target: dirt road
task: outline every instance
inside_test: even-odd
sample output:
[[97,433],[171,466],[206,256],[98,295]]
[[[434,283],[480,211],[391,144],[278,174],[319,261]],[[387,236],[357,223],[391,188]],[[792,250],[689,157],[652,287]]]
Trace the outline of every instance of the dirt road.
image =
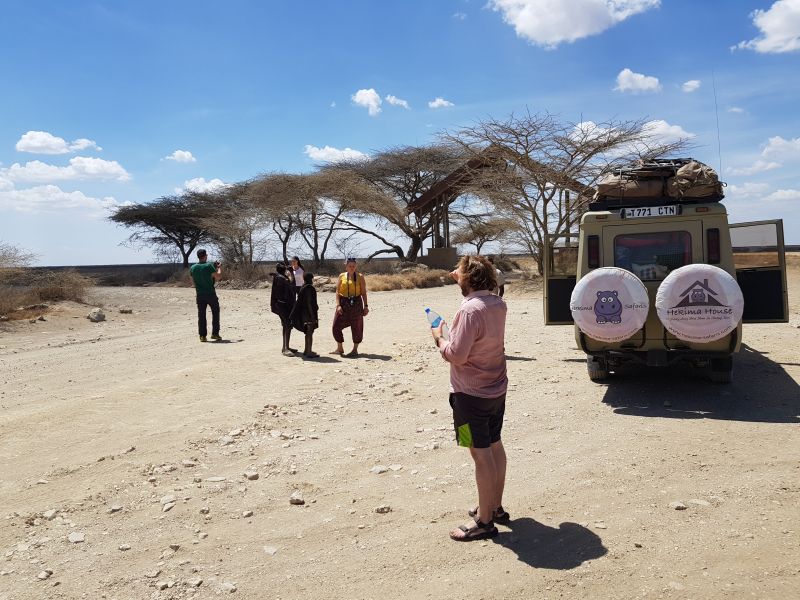
[[[239,597],[244,598],[512,598],[800,598],[800,270],[790,276],[791,324],[745,326],[745,350],[735,358],[734,385],[712,385],[696,372],[632,369],[603,386],[590,382],[570,328],[543,328],[540,294],[510,291],[507,342],[511,386],[504,435],[510,463],[505,505],[514,520],[494,541],[458,545],[446,536],[475,503],[471,460],[453,441],[446,391],[448,372],[431,343],[422,312],[425,305],[452,316],[460,300],[456,287],[371,294],[362,359],[350,360],[327,355],[315,362],[281,356],[277,319],[268,312],[266,291],[220,291],[225,343],[200,344],[195,334],[193,290],[160,288],[100,288],[93,293],[109,317],[104,323],[89,323],[85,305],[63,305],[47,316],[46,322],[5,324],[0,332],[0,553],[0,598],[106,598],[110,599]],[[321,353],[332,349],[329,327],[333,296],[320,295],[326,320],[315,346]],[[306,504],[290,505],[289,498],[299,490]]]

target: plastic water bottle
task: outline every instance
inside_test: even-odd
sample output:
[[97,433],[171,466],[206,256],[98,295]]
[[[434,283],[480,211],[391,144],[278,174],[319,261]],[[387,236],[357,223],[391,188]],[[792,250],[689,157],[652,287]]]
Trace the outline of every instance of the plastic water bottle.
[[431,328],[438,328],[440,324],[443,324],[442,331],[442,336],[445,340],[449,340],[449,329],[446,322],[444,320],[439,314],[429,308],[426,308],[425,311],[427,319],[430,324]]

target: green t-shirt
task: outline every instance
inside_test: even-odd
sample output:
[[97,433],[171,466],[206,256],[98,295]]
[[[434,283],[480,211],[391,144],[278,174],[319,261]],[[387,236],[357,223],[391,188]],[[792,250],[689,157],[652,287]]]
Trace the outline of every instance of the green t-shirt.
[[193,280],[198,295],[205,294],[213,295],[215,292],[214,282],[212,275],[217,271],[213,263],[205,262],[193,265],[190,269],[190,274]]

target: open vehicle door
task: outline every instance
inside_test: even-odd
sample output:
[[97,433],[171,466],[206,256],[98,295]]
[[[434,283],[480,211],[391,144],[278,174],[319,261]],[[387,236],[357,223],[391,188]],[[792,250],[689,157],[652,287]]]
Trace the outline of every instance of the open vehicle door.
[[783,226],[782,219],[734,224],[729,225],[737,280],[744,297],[743,323],[788,322],[788,301]]
[[569,234],[547,235],[545,240],[544,257],[544,313],[546,325],[573,325],[573,320],[570,308],[570,301],[572,292],[576,284],[577,268],[577,263],[579,256],[578,233]]

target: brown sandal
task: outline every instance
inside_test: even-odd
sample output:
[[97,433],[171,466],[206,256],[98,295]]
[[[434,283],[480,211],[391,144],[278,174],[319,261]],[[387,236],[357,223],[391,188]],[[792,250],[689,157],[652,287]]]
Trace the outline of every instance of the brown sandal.
[[476,519],[474,524],[471,526],[462,525],[457,528],[465,534],[462,536],[454,536],[451,532],[450,537],[453,541],[465,542],[493,538],[499,534],[498,530],[491,521],[488,523],[483,523]]
[[[495,510],[492,516],[492,521],[502,524],[508,524],[511,520],[510,514],[504,510],[502,506],[498,506]],[[468,510],[468,515],[473,518],[477,517],[479,513],[479,507],[477,506],[472,510]]]

